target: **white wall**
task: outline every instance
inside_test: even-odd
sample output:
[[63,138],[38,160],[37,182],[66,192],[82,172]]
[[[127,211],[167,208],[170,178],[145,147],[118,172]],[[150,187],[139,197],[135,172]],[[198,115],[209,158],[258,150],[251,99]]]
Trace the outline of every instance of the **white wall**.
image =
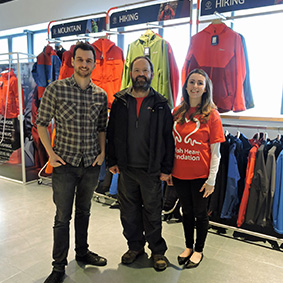
[[132,0],[129,1],[125,0],[15,0],[4,4],[0,4],[0,31],[18,27],[22,27],[35,24],[43,23],[47,23],[53,20],[57,20],[102,12],[107,12],[111,7],[140,2],[142,1]]

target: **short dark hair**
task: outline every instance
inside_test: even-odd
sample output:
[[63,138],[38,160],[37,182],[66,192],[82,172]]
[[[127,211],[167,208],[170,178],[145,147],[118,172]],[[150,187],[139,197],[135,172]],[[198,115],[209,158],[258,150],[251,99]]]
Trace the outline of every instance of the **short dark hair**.
[[81,42],[77,44],[74,49],[73,53],[73,57],[75,60],[75,57],[77,49],[81,49],[87,51],[89,50],[92,51],[92,52],[94,56],[94,61],[96,61],[96,53],[92,45],[91,45],[87,43]]
[[134,62],[140,59],[144,59],[147,60],[150,66],[151,71],[153,74],[154,70],[153,65],[151,61],[148,57],[144,56],[140,56],[136,57],[131,63],[130,66],[130,70],[132,73],[132,70]]

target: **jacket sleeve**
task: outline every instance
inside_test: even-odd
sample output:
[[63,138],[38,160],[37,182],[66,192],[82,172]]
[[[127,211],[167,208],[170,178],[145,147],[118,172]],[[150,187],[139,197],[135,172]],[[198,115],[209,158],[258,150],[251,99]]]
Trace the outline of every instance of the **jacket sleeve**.
[[128,49],[126,59],[124,65],[122,77],[121,86],[121,90],[126,88],[129,87],[130,83],[130,68],[132,52],[131,49],[131,43],[128,47]]
[[116,114],[117,103],[116,98],[113,103],[111,108],[110,115],[108,123],[107,132],[107,163],[108,167],[115,166],[113,165],[117,165],[117,160],[115,152],[114,139],[115,128]]
[[245,57],[241,38],[238,34],[238,36],[236,42],[235,50],[236,58],[236,65],[237,63],[236,70],[236,93],[234,98],[233,107],[233,112],[243,111],[246,110],[244,92],[244,81],[246,76],[246,72]]
[[57,55],[53,55],[52,58],[53,61],[54,75],[53,81],[58,80],[61,66],[61,61],[60,59]]
[[169,65],[170,75],[170,82],[172,91],[173,101],[173,106],[175,107],[177,99],[179,88],[179,71],[175,59],[172,48],[169,42],[167,42],[168,56]]
[[165,154],[163,159],[161,163],[161,173],[170,174],[172,170],[173,167],[174,157],[175,148],[173,135],[172,131],[173,127],[173,117],[170,110],[168,105],[167,104],[165,108],[164,123],[164,127],[163,136],[165,144]]
[[[163,40],[162,43],[162,51],[163,49],[162,55],[162,63],[160,73],[162,71],[160,85],[159,83],[157,84],[161,86],[161,89],[157,89],[157,91],[167,98],[168,102],[170,107],[173,108],[174,104],[173,103],[173,98],[170,80],[170,75],[169,56],[168,51],[167,44],[165,40]],[[159,70],[157,70],[157,73],[159,73]]]

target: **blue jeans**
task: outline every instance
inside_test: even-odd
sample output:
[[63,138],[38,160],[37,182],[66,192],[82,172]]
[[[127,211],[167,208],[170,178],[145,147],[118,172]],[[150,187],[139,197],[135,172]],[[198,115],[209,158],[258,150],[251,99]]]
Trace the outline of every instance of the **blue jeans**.
[[85,168],[81,162],[80,167],[75,167],[69,164],[63,165],[59,167],[53,168],[52,180],[53,196],[53,200],[56,206],[56,210],[55,221],[53,229],[54,242],[53,243],[53,257],[54,261],[52,263],[54,270],[63,271],[67,262],[67,258],[69,247],[69,225],[71,220],[74,198],[76,195],[75,202],[75,250],[77,255],[83,256],[88,252],[87,233],[89,222],[91,203],[95,186],[97,185],[100,168],[100,166],[91,167],[91,166]]

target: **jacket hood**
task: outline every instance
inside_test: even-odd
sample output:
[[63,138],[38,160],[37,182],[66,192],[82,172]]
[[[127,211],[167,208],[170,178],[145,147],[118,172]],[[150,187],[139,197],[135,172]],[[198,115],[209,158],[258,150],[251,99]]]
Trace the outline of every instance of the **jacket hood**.
[[95,47],[101,52],[105,52],[104,53],[108,52],[111,48],[111,47],[115,45],[115,43],[108,39],[104,38],[101,38],[99,39],[92,44]]
[[73,52],[76,45],[74,44],[73,46],[72,44],[69,51],[72,53],[73,56]]
[[157,35],[152,31],[149,31],[144,34],[140,36],[139,41],[142,43],[146,43],[151,41],[155,39],[156,37],[157,39]]
[[44,49],[44,53],[47,55],[51,55],[52,52],[54,52],[54,49],[49,45],[47,45]]
[[8,80],[9,76],[9,72],[10,74],[10,79],[12,77],[16,77],[15,73],[14,73],[13,69],[10,69],[10,72],[8,69],[6,73],[4,70],[4,73],[1,73],[1,77],[5,80]]

